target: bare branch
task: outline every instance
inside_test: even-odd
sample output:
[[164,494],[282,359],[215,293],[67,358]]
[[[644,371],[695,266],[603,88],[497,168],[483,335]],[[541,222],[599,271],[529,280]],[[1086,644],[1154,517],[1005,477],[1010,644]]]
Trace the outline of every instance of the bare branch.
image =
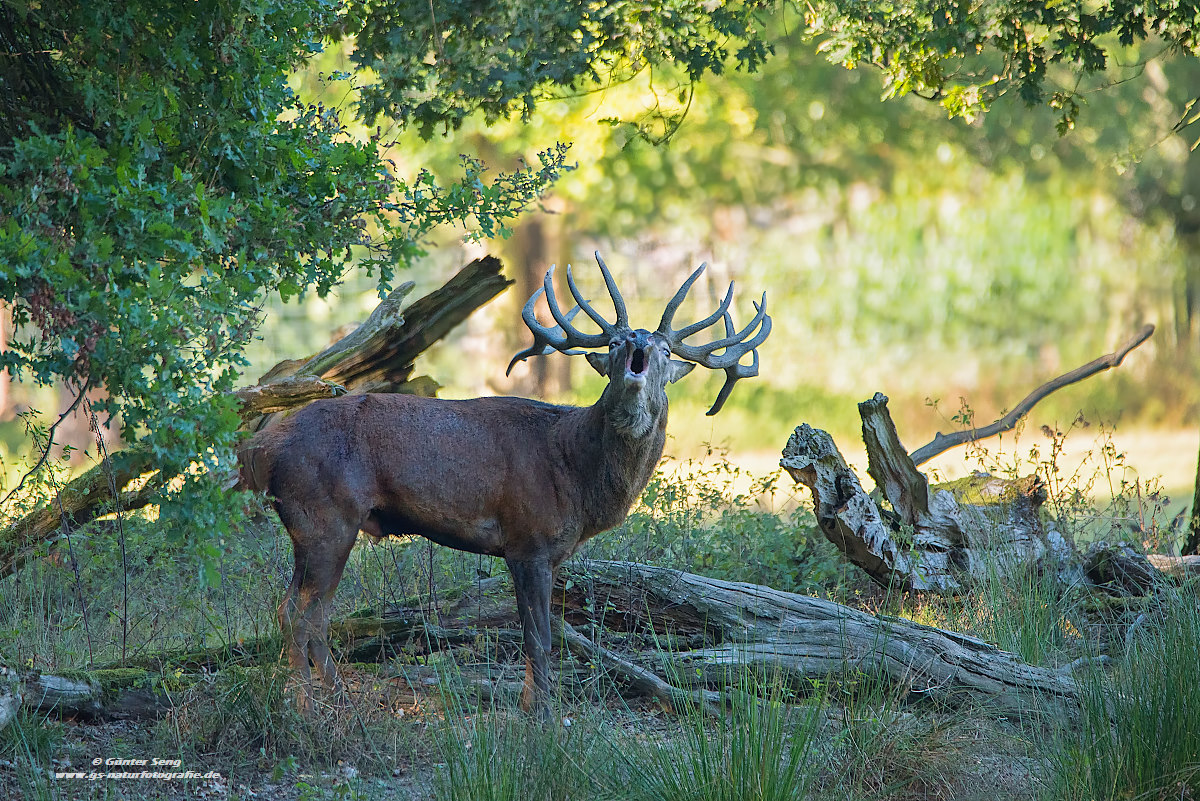
[[1057,390],[1119,365],[1127,354],[1147,340],[1155,330],[1154,324],[1147,324],[1114,352],[1098,358],[1042,385],[1030,393],[1011,411],[999,420],[987,426],[945,435],[940,433],[929,443],[913,451],[911,455],[914,464],[919,466],[955,446],[988,438],[1012,429],[1039,402]]

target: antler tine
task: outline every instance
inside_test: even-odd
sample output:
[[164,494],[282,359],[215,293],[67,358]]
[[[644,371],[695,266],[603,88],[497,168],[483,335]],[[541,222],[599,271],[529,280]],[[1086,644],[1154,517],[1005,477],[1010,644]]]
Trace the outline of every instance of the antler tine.
[[[606,323],[601,324],[603,331],[599,334],[586,334],[570,325],[570,318],[563,314],[559,306],[554,292],[552,279],[555,268],[553,265],[544,276],[543,286],[549,310],[564,335],[562,347],[556,344],[555,348],[560,350],[564,347],[574,348],[578,347],[589,348],[607,347],[611,338],[613,327]],[[584,308],[587,313],[595,319],[595,312],[580,299],[580,308]]]
[[752,350],[752,363],[748,365],[736,364],[725,369],[727,377],[712,406],[706,413],[707,416],[712,416],[718,413],[731,393],[737,381],[743,378],[756,377],[759,373],[759,359],[757,350]]
[[[607,321],[583,298],[574,281],[571,268],[569,264],[566,271],[568,287],[578,306],[600,327],[607,337],[612,338],[617,328],[628,327],[623,300],[618,293],[613,296],[614,302],[617,312],[617,320],[614,324]],[[610,285],[610,295],[612,286]]]
[[[726,320],[726,330],[727,336],[704,345],[691,346],[680,343],[672,346],[673,352],[680,357],[695,362],[711,369],[724,369],[737,364],[741,357],[765,341],[771,330],[771,319],[766,314],[766,296],[764,292],[761,304],[754,304],[757,313],[747,326],[734,334],[732,330],[732,320],[727,310],[721,313]],[[750,341],[743,341],[756,327],[760,329]],[[713,356],[714,352],[723,348],[727,351],[719,356]]]
[[[743,378],[756,377],[759,373],[759,358],[756,348],[752,348],[750,352],[752,356],[752,363],[748,365],[743,365],[737,362],[725,368],[726,379],[713,404],[706,413],[707,417],[718,413],[731,393],[737,381]],[[735,329],[731,315],[727,312],[724,316],[726,338],[735,337]],[[767,318],[766,328],[769,334],[771,320]],[[756,310],[760,309],[759,305],[755,304]]]
[[[534,335],[534,344],[519,352],[511,359],[506,371],[506,376],[510,374],[511,370],[516,363],[534,356],[547,355],[553,351],[558,350],[569,355],[575,355],[583,351],[570,350],[571,344],[561,325],[550,327],[543,326],[538,322],[534,309],[537,300],[544,290],[540,287],[523,306],[521,316]],[[581,309],[577,305],[562,317],[568,324],[576,317]]]
[[673,344],[680,344],[688,337],[716,323],[727,311],[732,302],[734,285],[732,281],[726,294],[718,308],[715,312],[702,320],[675,331],[670,328],[675,313],[686,297],[691,287],[707,267],[707,263],[702,263],[699,268],[690,275],[668,303],[663,313],[658,332],[663,335]]
[[722,316],[727,314],[733,298],[734,288],[734,283],[731,281],[726,294],[718,308],[712,315],[675,332],[676,339],[681,342],[688,337],[711,326]]
[[670,331],[670,326],[675,313],[686,297],[691,287],[708,266],[705,261],[689,276],[676,292],[665,308],[657,332],[665,334]]
[[616,316],[615,327],[628,327],[628,317],[626,307],[622,296],[611,273],[597,250],[593,252],[601,271],[607,288],[614,305]]

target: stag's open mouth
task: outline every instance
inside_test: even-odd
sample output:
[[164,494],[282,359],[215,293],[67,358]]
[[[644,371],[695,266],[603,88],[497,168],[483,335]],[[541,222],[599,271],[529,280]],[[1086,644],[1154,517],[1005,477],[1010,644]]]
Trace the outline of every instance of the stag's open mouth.
[[631,350],[627,358],[626,370],[627,376],[631,376],[644,378],[647,367],[646,349],[634,347]]

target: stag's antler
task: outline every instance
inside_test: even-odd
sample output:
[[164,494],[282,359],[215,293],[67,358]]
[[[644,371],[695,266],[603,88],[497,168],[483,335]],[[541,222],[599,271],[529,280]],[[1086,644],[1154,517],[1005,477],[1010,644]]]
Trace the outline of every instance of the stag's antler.
[[[614,338],[629,329],[626,306],[614,279],[598,252],[595,256],[614,305],[617,320],[611,323],[606,320],[583,298],[576,285],[569,264],[566,271],[568,287],[577,305],[564,315],[559,305],[553,287],[554,265],[547,271],[541,288],[537,289],[522,308],[522,318],[535,337],[533,345],[515,355],[508,366],[506,376],[515,364],[532,356],[545,355],[556,350],[571,355],[582,353],[575,348],[606,348]],[[586,334],[573,327],[571,322],[581,309],[602,329],[600,334]],[[547,305],[557,325],[550,327],[543,326],[537,319],[534,309],[537,300],[542,294],[546,295]]]
[[[738,380],[758,375],[758,359],[757,348],[771,332],[771,319],[766,313],[766,296],[764,292],[760,303],[755,303],[756,314],[749,324],[740,331],[736,331],[729,310],[735,285],[731,282],[724,298],[716,311],[702,320],[677,330],[670,328],[674,315],[686,297],[691,287],[707,267],[705,262],[682,284],[665,309],[657,332],[666,339],[675,355],[708,368],[726,370],[726,381],[707,414],[711,416],[719,412]],[[726,336],[704,345],[687,345],[682,340],[724,319]],[[747,353],[752,353],[752,364],[742,366],[739,361]],[[716,351],[723,349],[723,353],[714,356]],[[758,328],[752,338],[746,339]]]

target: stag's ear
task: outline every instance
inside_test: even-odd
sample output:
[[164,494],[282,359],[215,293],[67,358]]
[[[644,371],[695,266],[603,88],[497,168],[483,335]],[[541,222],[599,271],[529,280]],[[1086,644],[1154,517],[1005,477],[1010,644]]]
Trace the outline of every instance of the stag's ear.
[[590,351],[585,353],[586,358],[589,364],[602,376],[607,376],[608,370],[609,359],[608,355]]
[[671,383],[678,381],[688,374],[696,365],[693,363],[673,359],[669,361],[668,380]]

